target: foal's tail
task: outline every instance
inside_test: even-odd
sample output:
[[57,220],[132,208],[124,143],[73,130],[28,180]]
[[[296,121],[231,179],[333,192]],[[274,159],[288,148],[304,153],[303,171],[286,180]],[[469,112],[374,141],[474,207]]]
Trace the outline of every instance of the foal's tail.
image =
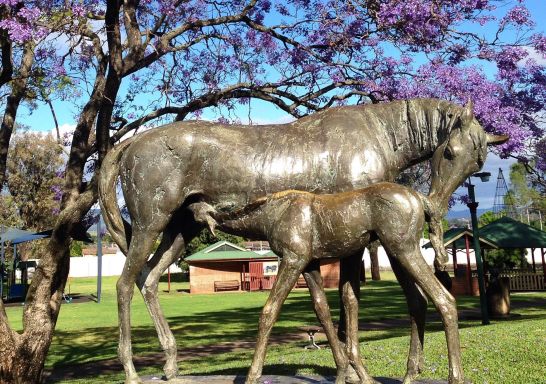
[[119,164],[122,154],[133,140],[132,138],[122,142],[110,150],[105,157],[102,163],[98,183],[99,202],[102,210],[105,223],[110,234],[123,253],[127,255],[131,226],[122,218],[120,209],[117,203],[116,186],[120,168]]
[[436,271],[444,271],[449,261],[448,256],[443,244],[443,240],[444,232],[442,224],[442,220],[444,212],[438,205],[426,196],[420,193],[417,193],[422,202],[426,220],[429,224],[429,233],[430,241],[435,252],[434,266]]

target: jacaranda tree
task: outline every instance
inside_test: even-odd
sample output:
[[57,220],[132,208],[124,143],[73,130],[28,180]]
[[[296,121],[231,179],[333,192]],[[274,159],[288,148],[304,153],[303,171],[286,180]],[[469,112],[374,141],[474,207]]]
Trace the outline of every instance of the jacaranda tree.
[[[533,151],[534,141],[542,135],[546,81],[543,63],[546,52],[546,36],[534,30],[534,23],[524,1],[488,0],[363,0],[359,1],[309,0],[270,1],[266,0],[186,0],[32,1],[0,0],[1,88],[6,97],[2,100],[5,118],[13,120],[20,102],[52,104],[54,97],[80,106],[64,175],[63,196],[53,235],[30,287],[23,313],[23,332],[16,332],[9,326],[3,305],[0,301],[0,383],[39,382],[54,328],[69,267],[70,232],[97,200],[96,179],[104,155],[114,143],[143,126],[168,121],[199,117],[208,109],[215,109],[225,118],[233,120],[249,112],[252,99],[261,99],[297,118],[331,106],[354,103],[379,102],[399,98],[433,96],[463,102],[469,97],[475,101],[476,115],[489,132],[509,134],[512,139],[501,149],[505,155]],[[0,181],[4,178],[5,160],[11,131],[3,126],[0,137]]]

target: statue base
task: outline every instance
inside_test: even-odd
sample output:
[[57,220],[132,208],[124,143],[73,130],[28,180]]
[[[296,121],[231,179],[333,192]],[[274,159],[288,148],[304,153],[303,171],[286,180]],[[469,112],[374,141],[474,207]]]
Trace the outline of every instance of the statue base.
[[[245,375],[212,375],[208,376],[180,376],[174,379],[168,381],[160,376],[146,376],[142,377],[143,384],[158,384],[162,383],[175,384],[244,384],[245,379]],[[331,376],[309,375],[283,376],[284,375],[263,375],[258,382],[261,384],[335,384],[335,377]],[[400,384],[403,382],[399,379],[388,378],[382,377],[374,377],[377,382],[383,384]],[[422,379],[412,382],[415,384],[447,384],[446,380],[440,380]]]

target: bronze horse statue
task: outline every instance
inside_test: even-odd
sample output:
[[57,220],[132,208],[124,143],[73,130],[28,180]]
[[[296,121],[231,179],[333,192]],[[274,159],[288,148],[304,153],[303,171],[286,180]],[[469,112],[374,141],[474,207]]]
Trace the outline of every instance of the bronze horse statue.
[[[380,104],[331,108],[288,124],[255,126],[228,125],[195,121],[174,123],[144,132],[115,146],[104,159],[99,180],[99,198],[109,232],[128,258],[118,282],[119,344],[118,353],[125,370],[127,383],[140,382],[132,361],[130,318],[130,304],[136,281],[153,320],[166,356],[164,371],[167,378],[176,376],[176,342],[159,305],[157,290],[159,278],[169,265],[182,255],[186,244],[204,227],[195,221],[193,213],[188,206],[196,202],[207,202],[220,211],[236,210],[267,194],[293,189],[319,193],[332,193],[353,190],[381,181],[391,181],[403,170],[423,160],[432,159],[432,183],[426,208],[431,224],[431,239],[437,252],[445,252],[441,246],[442,233],[440,221],[447,208],[447,200],[462,181],[458,176],[470,166],[465,156],[471,156],[470,168],[477,170],[484,164],[488,145],[503,143],[508,137],[486,134],[474,117],[470,103],[464,108],[445,101],[433,99],[418,99]],[[415,376],[420,361],[424,323],[420,321],[425,305],[412,299],[416,289],[409,286],[404,289],[409,305],[412,322],[411,345],[407,377]],[[354,263],[360,263],[362,249],[342,261],[340,290],[350,322],[356,323],[358,276],[354,274]],[[123,221],[117,203],[116,186],[119,177],[132,225]],[[161,235],[161,243],[153,256],[149,258],[154,242]],[[347,350],[355,350],[355,337],[350,337]],[[437,264],[445,263],[445,254],[438,253]],[[311,293],[317,301],[320,297],[311,283]]]
[[[319,195],[301,191],[284,191],[261,198],[240,210],[228,213],[220,213],[207,203],[195,203],[188,206],[194,213],[196,221],[207,225],[213,234],[216,227],[224,231],[248,238],[268,238],[272,250],[282,258],[276,279],[260,316],[258,338],[251,371],[247,377],[247,383],[256,383],[261,374],[268,339],[283,303],[302,272],[309,284],[319,283],[317,287],[323,293],[322,281],[319,268],[305,269],[312,263],[320,265],[320,259],[333,257],[343,259],[364,248],[372,240],[379,238],[388,255],[392,266],[399,276],[405,274],[414,286],[419,286],[432,301],[440,313],[446,334],[449,362],[449,383],[463,383],[456,305],[455,299],[439,281],[422,256],[419,243],[424,228],[426,198],[418,193],[398,184],[382,182],[362,189],[334,194]],[[349,357],[342,349],[331,320],[327,301],[324,294],[320,301],[314,302],[316,312],[321,321],[332,350],[338,371],[335,384],[344,384],[348,362],[353,366],[361,382],[373,382],[373,380],[358,362],[360,357],[357,341],[348,343],[357,346],[356,350],[349,350]],[[346,324],[349,339],[358,334],[358,324],[354,324]],[[425,297],[419,293],[418,299],[426,301]],[[315,278],[310,278],[309,273],[316,274]]]

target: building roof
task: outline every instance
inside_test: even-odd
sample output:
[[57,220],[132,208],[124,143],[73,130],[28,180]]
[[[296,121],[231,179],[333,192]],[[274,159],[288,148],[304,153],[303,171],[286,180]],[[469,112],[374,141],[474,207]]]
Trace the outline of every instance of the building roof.
[[[458,249],[462,249],[466,248],[464,237],[465,235],[469,236],[470,240],[469,246],[473,249],[473,234],[471,230],[467,228],[453,227],[444,232],[444,246],[449,247],[454,245]],[[480,228],[480,245],[485,248],[499,248],[499,246],[488,238],[484,237]],[[427,243],[423,245],[423,248],[431,248],[432,246],[431,242],[427,242]]]
[[503,217],[479,229],[480,235],[485,237],[498,244],[499,248],[507,249],[508,248],[546,248],[546,232],[542,231],[524,223],[515,220],[509,217]]
[[[480,242],[481,246],[485,248],[498,248],[502,249],[519,248],[546,248],[546,232],[537,229],[524,223],[515,220],[508,217],[503,217],[482,227],[479,228]],[[455,244],[456,249],[462,249],[466,248],[463,236],[467,233],[472,239],[472,231],[464,228],[452,228],[444,233],[444,244],[446,246]],[[431,248],[430,241],[422,247]],[[473,243],[471,240],[469,247],[473,250]]]
[[33,234],[33,232],[28,231],[16,228],[8,227],[10,228],[4,228],[3,232],[0,236],[0,241],[3,242],[10,242],[16,239],[24,236],[28,236]]
[[264,255],[261,255],[255,252],[243,248],[227,241],[221,241],[211,245],[185,258],[188,263],[206,261],[214,261],[219,262],[241,260],[269,260],[276,259],[277,256],[273,254],[273,256],[268,253]]

